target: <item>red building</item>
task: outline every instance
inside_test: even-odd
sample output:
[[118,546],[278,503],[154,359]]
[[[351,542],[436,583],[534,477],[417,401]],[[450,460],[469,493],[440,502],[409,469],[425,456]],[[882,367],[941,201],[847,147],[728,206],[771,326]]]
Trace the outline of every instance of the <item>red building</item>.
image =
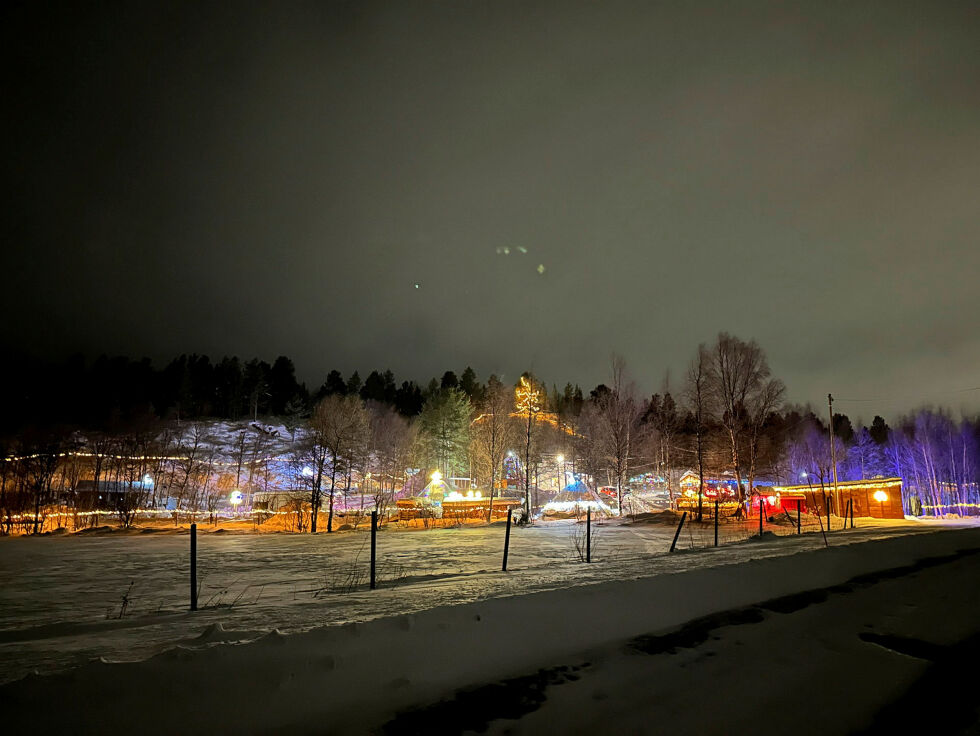
[[832,514],[843,515],[849,502],[853,503],[853,516],[895,519],[903,519],[902,478],[876,478],[853,481],[838,482],[836,487],[831,483],[788,486],[774,486],[770,490],[778,499],[778,505],[789,511],[795,511],[797,501],[801,501],[803,510],[826,515],[828,506]]

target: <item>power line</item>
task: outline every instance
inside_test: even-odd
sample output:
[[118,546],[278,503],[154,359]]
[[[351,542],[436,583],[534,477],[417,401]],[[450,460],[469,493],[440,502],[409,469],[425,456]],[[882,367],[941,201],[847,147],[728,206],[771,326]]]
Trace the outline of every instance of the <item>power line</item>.
[[[905,402],[909,401],[909,396],[898,396],[894,397],[858,398],[836,398],[833,400],[837,402],[860,403],[880,403]],[[924,400],[932,397],[943,396],[947,396],[971,392],[980,391],[980,386],[932,393],[918,396],[918,400]]]

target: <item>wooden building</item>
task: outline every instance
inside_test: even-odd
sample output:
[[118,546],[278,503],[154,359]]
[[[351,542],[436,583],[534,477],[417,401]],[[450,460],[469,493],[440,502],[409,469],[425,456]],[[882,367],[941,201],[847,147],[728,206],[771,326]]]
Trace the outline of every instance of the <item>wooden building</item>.
[[875,478],[852,481],[839,481],[835,490],[833,483],[813,484],[789,486],[775,486],[770,489],[776,496],[784,509],[795,510],[797,500],[801,501],[804,510],[825,515],[829,505],[830,513],[843,516],[849,501],[853,504],[853,516],[858,517],[868,517],[892,519],[904,519],[904,514],[901,478]]

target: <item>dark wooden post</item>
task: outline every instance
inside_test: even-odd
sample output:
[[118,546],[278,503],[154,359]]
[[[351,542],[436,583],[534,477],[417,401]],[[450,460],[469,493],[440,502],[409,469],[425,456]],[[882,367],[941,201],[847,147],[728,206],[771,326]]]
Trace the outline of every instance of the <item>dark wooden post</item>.
[[687,511],[683,512],[683,513],[675,533],[670,549],[671,554],[674,551],[678,538],[687,515]]
[[799,499],[796,501],[797,519],[797,534],[801,534],[801,507],[802,503]]
[[764,500],[760,495],[759,500],[759,536],[761,537],[763,534],[763,519],[765,511],[764,510]]
[[719,513],[719,498],[717,494],[716,496],[714,506],[714,546],[717,547],[718,545]]
[[197,611],[198,594],[196,556],[197,558],[197,527],[196,523],[191,523],[190,529],[190,611]]
[[830,503],[831,499],[825,496],[825,500],[827,520],[827,526],[826,531],[829,532],[831,531],[831,508]]
[[586,562],[591,564],[591,506],[587,510],[587,525],[586,548]]
[[510,507],[508,510],[506,525],[505,540],[503,555],[502,571],[507,571],[507,567],[510,535],[511,531],[512,514],[512,510]]
[[371,511],[371,533],[370,556],[370,589],[376,589],[376,545],[377,523],[377,510]]
[[853,500],[853,496],[849,502],[850,522],[850,528],[853,529],[854,527],[854,519]]

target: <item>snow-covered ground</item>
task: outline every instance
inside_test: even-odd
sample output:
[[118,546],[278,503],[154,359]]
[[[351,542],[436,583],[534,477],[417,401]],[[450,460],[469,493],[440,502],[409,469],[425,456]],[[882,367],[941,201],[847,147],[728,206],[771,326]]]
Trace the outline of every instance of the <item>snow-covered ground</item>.
[[[458,688],[536,672],[536,668],[584,663],[591,648],[618,647],[627,639],[682,624],[692,618],[780,596],[835,585],[856,575],[912,563],[922,558],[980,546],[980,529],[949,522],[859,522],[859,529],[830,534],[828,550],[820,534],[769,538],[721,547],[665,554],[674,530],[670,526],[610,523],[600,527],[597,563],[584,565],[574,551],[575,522],[553,522],[513,531],[509,573],[499,572],[502,526],[386,532],[379,535],[381,589],[343,592],[354,569],[366,574],[367,534],[310,535],[200,535],[201,612],[187,613],[187,536],[150,535],[0,540],[0,667],[7,682],[0,695],[53,728],[70,720],[79,730],[123,729],[127,708],[157,713],[145,727],[154,732],[236,729],[245,732],[362,732],[377,727],[406,708],[440,700]],[[59,692],[59,708],[38,715],[44,692]],[[779,644],[769,653],[780,668],[797,660]],[[636,663],[627,657],[611,668],[613,680]],[[194,712],[193,729],[186,726],[177,713]],[[8,683],[35,669],[46,676]],[[595,675],[591,666],[574,676],[584,682]],[[85,663],[96,658],[122,664]],[[123,595],[130,601],[119,619]]]
[[[674,530],[672,525],[609,523],[596,527],[596,563],[587,566],[579,560],[573,538],[583,527],[571,521],[540,523],[530,528],[513,528],[508,573],[500,572],[504,525],[424,530],[384,530],[379,536],[379,591],[366,591],[369,534],[363,532],[322,535],[259,535],[199,534],[200,611],[189,614],[189,536],[152,534],[1,539],[0,547],[0,680],[75,666],[98,656],[115,661],[143,658],[214,623],[241,630],[294,632],[324,625],[361,621],[439,606],[610,580],[620,580],[798,552],[825,546],[820,534],[755,541],[683,554],[666,555]],[[862,520],[858,529],[829,535],[832,545],[921,531],[932,527],[921,522],[887,523]],[[703,532],[687,528],[678,549],[704,545]]]

